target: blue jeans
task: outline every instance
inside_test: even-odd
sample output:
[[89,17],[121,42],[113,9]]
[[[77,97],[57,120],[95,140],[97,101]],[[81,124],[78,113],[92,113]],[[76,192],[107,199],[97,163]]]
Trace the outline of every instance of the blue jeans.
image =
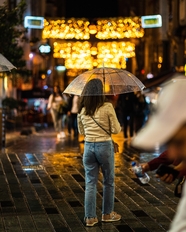
[[102,210],[102,214],[110,214],[114,209],[114,197],[115,193],[114,178],[114,150],[113,146],[112,141],[106,141],[104,142],[85,142],[85,145],[83,157],[83,163],[85,171],[85,218],[87,217],[91,218],[96,216],[96,204],[97,184],[99,171],[99,167],[101,168],[103,175],[103,191]]

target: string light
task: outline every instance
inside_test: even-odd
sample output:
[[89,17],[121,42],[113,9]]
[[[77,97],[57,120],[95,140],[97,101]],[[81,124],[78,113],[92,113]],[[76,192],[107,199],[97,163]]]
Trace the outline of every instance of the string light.
[[[119,18],[115,18],[99,19],[93,24],[88,20],[84,18],[80,19],[70,18],[72,19],[47,20],[46,18],[44,21],[44,28],[42,34],[42,39],[54,39],[55,41],[53,44],[53,58],[63,58],[65,62],[66,69],[92,69],[96,67],[101,67],[104,61],[104,65],[108,67],[120,68],[125,69],[126,67],[126,59],[130,58],[135,56],[135,44],[131,42],[118,41],[116,40],[120,39],[140,38],[144,36],[144,30],[141,26],[141,20],[139,17],[127,18]],[[111,39],[116,41],[111,42],[106,40]],[[76,42],[72,42],[72,40],[79,40]],[[90,43],[94,40],[94,44]],[[81,42],[80,40],[85,40]]]
[[54,58],[61,58],[65,59],[65,67],[68,69],[76,68],[74,69],[91,69],[95,67],[101,67],[104,61],[104,65],[108,67],[121,68],[126,69],[126,58],[130,58],[135,56],[135,44],[130,42],[98,42],[96,46],[92,46],[90,42],[85,41],[83,42],[54,42],[54,52],[53,54]]
[[42,38],[45,39],[50,39],[48,38],[57,39],[69,39],[86,40],[90,39],[89,29],[89,25],[90,23],[88,20],[84,19],[80,19],[70,18],[72,19],[53,20],[44,20],[44,28],[42,34]]
[[140,38],[144,36],[144,30],[141,26],[141,20],[139,17],[136,17],[132,18],[115,18],[105,19],[101,19],[97,21],[98,27],[98,31],[96,35],[95,36],[96,38],[104,40],[107,39],[114,39],[133,38]]
[[140,38],[144,36],[144,30],[141,26],[141,19],[138,17],[131,18],[118,18],[98,19],[95,25],[91,24],[87,19],[77,19],[73,18],[69,19],[53,20],[44,20],[44,27],[42,35],[43,39],[47,39],[51,38],[56,39],[69,39],[86,40],[90,40],[90,34],[95,35],[95,37],[102,40],[108,39],[112,39],[135,38]]

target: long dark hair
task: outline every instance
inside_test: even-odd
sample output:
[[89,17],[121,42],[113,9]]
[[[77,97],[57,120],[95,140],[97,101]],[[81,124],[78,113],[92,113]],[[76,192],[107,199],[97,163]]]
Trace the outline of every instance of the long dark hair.
[[[84,106],[85,108],[85,114],[91,116],[93,116],[96,110],[103,105],[105,101],[105,97],[103,94],[103,85],[101,80],[96,78],[91,80],[86,84],[86,85],[83,91],[82,95],[79,100],[79,107],[78,112],[79,114]],[[96,95],[97,94],[99,95]]]
[[[53,95],[55,98],[58,93],[61,97],[62,95],[62,93],[60,89],[59,85],[54,85],[53,88]],[[57,88],[57,94],[54,90],[54,88]]]

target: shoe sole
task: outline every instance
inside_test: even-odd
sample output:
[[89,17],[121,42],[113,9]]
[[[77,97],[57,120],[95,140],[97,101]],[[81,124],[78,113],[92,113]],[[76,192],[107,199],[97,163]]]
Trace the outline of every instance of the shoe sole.
[[91,227],[98,223],[99,222],[95,222],[92,224],[86,224],[86,223],[84,224],[88,227]]
[[115,222],[121,220],[121,218],[117,219],[115,219],[111,220],[113,219],[105,220],[102,219],[102,222]]

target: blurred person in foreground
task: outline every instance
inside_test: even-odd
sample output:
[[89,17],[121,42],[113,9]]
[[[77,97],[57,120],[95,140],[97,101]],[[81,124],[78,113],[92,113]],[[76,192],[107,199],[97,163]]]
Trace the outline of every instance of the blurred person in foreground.
[[[142,163],[141,166],[142,166],[142,170],[144,173],[149,171],[153,171],[157,169],[162,164],[173,167],[177,166],[182,163],[182,159],[178,157],[175,157],[175,154],[169,153],[168,150],[166,150],[163,152],[157,157],[153,159],[146,163]],[[182,189],[181,187],[185,180],[186,176],[186,169],[182,170],[180,170],[178,175],[176,178],[173,174],[169,173],[166,173],[163,175],[162,176],[156,175],[156,177],[161,179],[163,181],[168,184],[170,184],[175,180],[177,179],[178,181],[175,188],[174,195],[178,197],[181,197]],[[173,156],[173,157],[171,156],[172,154]]]
[[[102,212],[102,222],[112,222],[121,220],[121,215],[117,214],[114,210],[114,197],[115,193],[114,180],[115,175],[114,172],[114,149],[111,137],[111,133],[112,134],[116,134],[121,131],[121,127],[117,119],[115,111],[112,104],[108,102],[105,102],[105,97],[103,94],[103,85],[100,79],[92,79],[87,83],[85,87],[82,95],[86,95],[80,97],[78,116],[78,127],[79,133],[84,135],[85,144],[83,158],[83,163],[85,171],[85,187],[86,185],[85,194],[85,226],[94,226],[98,221],[96,213],[96,204],[97,186],[99,170],[100,167],[103,175],[103,189]],[[101,127],[110,133],[109,136]],[[95,93],[99,93],[96,97]],[[96,121],[95,123],[94,118]]]
[[[186,80],[181,79],[173,82],[164,87],[160,94],[157,105],[156,112],[152,115],[147,123],[142,130],[139,131],[139,132],[132,142],[132,145],[135,147],[150,150],[158,146],[165,145],[170,156],[180,159],[182,161],[174,168],[180,171],[184,171],[186,168]],[[186,232],[186,183],[184,183],[182,195],[177,208],[177,211],[171,224],[169,232]]]

